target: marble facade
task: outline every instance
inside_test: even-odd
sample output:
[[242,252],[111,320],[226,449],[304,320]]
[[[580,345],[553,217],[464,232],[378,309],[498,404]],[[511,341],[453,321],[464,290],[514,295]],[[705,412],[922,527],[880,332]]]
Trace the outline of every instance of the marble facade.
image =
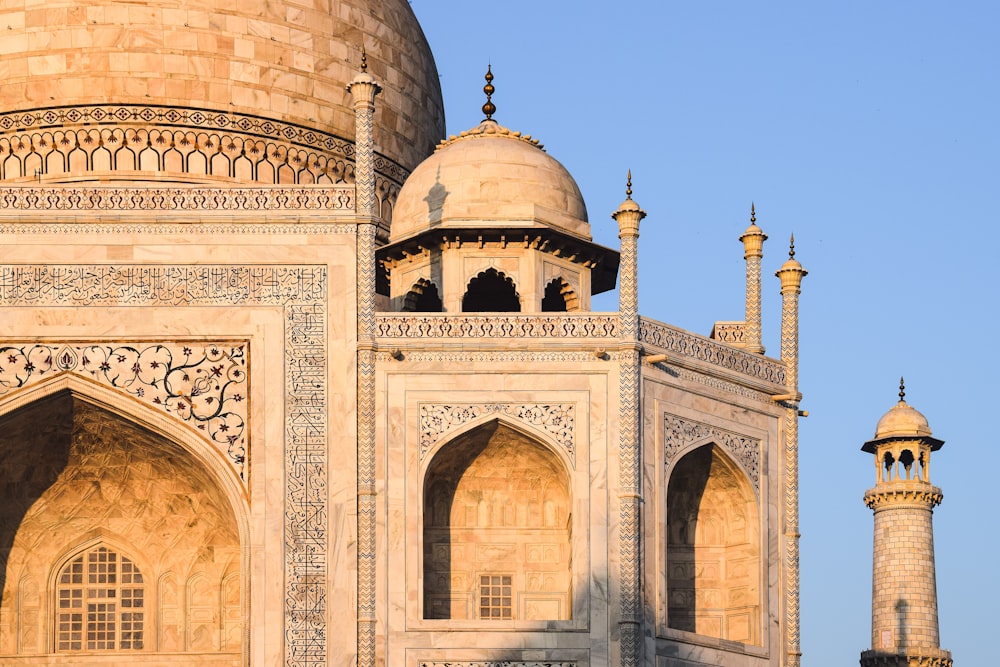
[[[759,349],[759,307],[714,339],[638,316],[635,261],[641,211],[629,195],[616,215],[622,234],[621,252],[593,244],[582,198],[570,174],[535,142],[490,120],[444,143],[422,164],[443,129],[434,63],[406,2],[339,2],[321,17],[285,2],[179,10],[154,3],[128,10],[101,0],[41,14],[4,7],[16,34],[0,39],[10,75],[0,94],[0,384],[0,435],[5,513],[0,516],[0,661],[8,665],[405,666],[797,666],[797,289],[804,271],[792,258],[783,267],[782,359],[769,358]],[[620,312],[592,313],[590,295],[612,288],[620,280]],[[164,58],[162,44],[173,39],[195,39],[189,59]],[[339,36],[343,26],[368,44],[368,57]],[[120,41],[135,53],[127,66],[107,52]],[[758,261],[748,271],[748,294],[761,287]],[[83,65],[65,53],[77,42],[92,59]],[[476,280],[484,281],[475,308],[465,298]],[[420,82],[416,92],[399,84],[403,75]],[[59,93],[58,110],[37,96]],[[271,54],[253,75],[259,49]]]

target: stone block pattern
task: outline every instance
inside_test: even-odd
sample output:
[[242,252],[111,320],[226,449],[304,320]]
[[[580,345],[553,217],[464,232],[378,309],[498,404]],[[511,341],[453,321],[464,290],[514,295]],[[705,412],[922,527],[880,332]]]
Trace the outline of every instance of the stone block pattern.
[[920,648],[939,648],[939,636],[932,526],[932,511],[930,507],[884,505],[876,509],[874,535],[872,646],[874,650],[893,650],[919,653]]

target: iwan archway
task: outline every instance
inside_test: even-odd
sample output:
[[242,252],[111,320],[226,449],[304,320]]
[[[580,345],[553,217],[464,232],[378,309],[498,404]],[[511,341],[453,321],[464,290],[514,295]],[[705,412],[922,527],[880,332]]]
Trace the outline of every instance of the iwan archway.
[[184,664],[212,667],[246,664],[248,643],[246,553],[247,517],[240,484],[216,450],[185,425],[130,398],[67,372],[0,402],[0,589],[0,662],[5,665],[83,664],[88,665],[158,665],[183,659]]
[[667,624],[669,628],[752,645],[761,645],[761,535],[756,494],[746,474],[722,447],[710,442],[690,450],[676,461],[668,478],[666,506],[666,548]]

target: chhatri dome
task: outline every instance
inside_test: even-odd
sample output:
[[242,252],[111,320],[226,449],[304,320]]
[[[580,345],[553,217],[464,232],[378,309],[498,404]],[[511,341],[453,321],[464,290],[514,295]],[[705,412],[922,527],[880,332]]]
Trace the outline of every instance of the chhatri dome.
[[418,166],[400,191],[393,217],[390,239],[394,242],[433,228],[455,228],[479,226],[487,218],[494,227],[550,227],[587,240],[591,239],[585,203],[576,182],[564,166],[546,152],[537,139],[502,126],[492,117],[496,110],[491,98],[494,91],[492,71],[488,69],[486,87],[487,101],[483,108],[486,117],[479,125],[441,142],[433,155]]
[[585,203],[576,182],[564,166],[546,152],[536,138],[504,127],[494,119],[492,71],[486,72],[484,119],[479,125],[441,142],[434,153],[415,169],[400,190],[392,215],[388,244],[378,250],[382,273],[378,291],[388,297],[390,310],[441,310],[445,312],[588,310],[591,295],[614,288],[620,254],[593,243]]
[[[444,113],[438,73],[429,46],[409,4],[404,0],[333,0],[317,4],[278,0],[235,2],[224,0],[147,0],[141,3],[59,0],[26,5],[22,0],[0,0],[3,75],[0,85],[0,179],[41,178],[84,172],[113,172],[118,179],[140,180],[135,172],[158,172],[243,182],[299,183],[352,181],[355,117],[347,85],[365,64],[383,88],[376,111],[376,151],[385,158],[378,171],[398,185],[444,135]],[[196,142],[201,155],[190,156]],[[139,155],[147,147],[156,152]]]
[[905,402],[905,387],[901,377],[900,384],[899,401],[882,416],[877,425],[875,439],[918,436],[927,437],[932,435],[928,421],[923,414]]

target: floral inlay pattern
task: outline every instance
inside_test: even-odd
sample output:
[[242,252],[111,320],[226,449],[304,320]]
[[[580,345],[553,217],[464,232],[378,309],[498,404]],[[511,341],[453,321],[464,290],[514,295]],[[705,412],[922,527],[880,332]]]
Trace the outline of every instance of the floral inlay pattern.
[[504,415],[534,427],[552,436],[554,440],[566,450],[571,460],[575,461],[575,404],[530,404],[508,403],[485,403],[483,404],[421,404],[419,412],[420,438],[420,456],[422,460],[430,448],[448,433],[484,415],[495,414]]
[[0,395],[40,381],[60,372],[75,372],[131,395],[187,423],[198,430],[225,454],[243,483],[247,453],[246,426],[248,411],[247,372],[247,343],[230,341],[214,343],[112,343],[0,345]]

